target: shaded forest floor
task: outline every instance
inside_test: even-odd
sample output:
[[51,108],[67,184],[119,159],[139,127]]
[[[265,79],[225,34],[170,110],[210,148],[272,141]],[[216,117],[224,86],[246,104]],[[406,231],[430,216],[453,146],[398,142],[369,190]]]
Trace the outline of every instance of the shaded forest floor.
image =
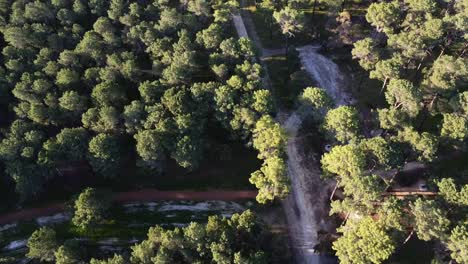
[[[231,201],[238,200],[254,199],[257,194],[257,191],[207,191],[203,192],[187,191],[161,191],[153,189],[146,189],[144,190],[118,193],[113,196],[113,201],[118,203],[141,202],[173,200],[190,200],[194,201],[213,200]],[[2,215],[0,215],[0,226],[11,222],[26,220],[49,215],[61,212],[65,210],[65,203],[54,203],[43,207],[26,209]]]

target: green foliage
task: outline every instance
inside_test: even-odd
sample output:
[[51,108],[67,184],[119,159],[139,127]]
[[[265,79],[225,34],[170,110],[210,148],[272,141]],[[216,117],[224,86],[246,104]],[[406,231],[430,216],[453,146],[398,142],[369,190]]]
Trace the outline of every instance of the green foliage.
[[108,260],[103,260],[91,259],[90,264],[125,264],[126,262],[124,258],[120,255],[114,254],[115,255],[111,258],[106,259]]
[[259,152],[258,157],[261,159],[265,159],[272,156],[279,156],[283,154],[285,149],[286,141],[286,135],[283,129],[279,124],[275,122],[271,116],[265,115],[256,122],[255,128],[253,132],[253,145]]
[[[8,163],[6,170],[8,175],[14,179],[17,191],[25,198],[38,194],[41,190],[44,182],[63,166],[88,159],[96,175],[105,176],[115,175],[120,168],[121,150],[111,150],[108,144],[117,142],[114,136],[124,140],[118,143],[131,143],[125,148],[127,160],[162,171],[166,170],[165,159],[169,157],[185,168],[196,169],[204,155],[206,143],[214,138],[224,140],[240,140],[248,145],[259,117],[275,112],[272,95],[261,86],[262,71],[260,65],[254,62],[255,46],[246,38],[232,39],[231,15],[239,6],[238,1],[210,1],[198,0],[182,1],[179,5],[166,0],[151,2],[135,2],[120,0],[71,0],[52,0],[38,1],[0,0],[0,33],[4,38],[0,74],[0,86],[3,93],[14,96],[4,101],[13,112],[12,120],[8,117],[7,123],[15,119],[28,120],[38,126],[33,129],[44,133],[43,139],[32,145],[14,137],[17,145],[12,155],[6,154],[7,142],[1,159]],[[223,135],[208,130],[221,125],[226,131]],[[89,134],[99,134],[89,143]]]
[[154,130],[143,130],[134,136],[137,143],[136,147],[138,153],[143,160],[148,161],[162,159],[164,156],[164,149],[161,134]]
[[410,59],[421,59],[425,57],[425,50],[427,49],[427,45],[421,37],[420,35],[412,31],[407,32],[401,32],[397,34],[390,35],[388,41],[389,46],[396,50],[400,52],[403,57]]
[[447,248],[451,251],[451,255],[452,259],[453,259],[459,263],[466,263],[468,260],[468,228],[466,223],[457,226],[453,229],[447,243]]
[[5,163],[5,172],[13,179],[16,184],[15,188],[20,195],[22,200],[38,194],[42,189],[43,182],[47,177],[48,171],[37,163],[38,154],[45,139],[45,135],[34,125],[28,122],[21,120],[17,120],[12,123],[9,131],[0,143],[0,156]]
[[370,217],[364,217],[361,219],[349,219],[345,225],[339,228],[339,231],[344,234],[333,243],[333,247],[341,263],[345,264],[356,263],[381,263],[389,258],[396,248],[396,243],[386,232],[383,226],[379,223],[375,221]]
[[358,211],[368,213],[373,209],[375,201],[379,201],[381,197],[381,193],[385,190],[385,186],[382,180],[377,175],[369,175],[368,168],[369,167],[368,160],[373,156],[383,160],[393,158],[387,157],[393,155],[381,149],[387,146],[378,146],[380,142],[376,139],[372,139],[367,141],[363,141],[360,145],[351,144],[333,147],[330,152],[323,155],[321,160],[322,168],[324,172],[323,176],[328,176],[335,175],[338,187],[343,188],[343,192],[346,197],[343,201],[336,201],[332,203],[332,208],[331,213],[337,213]]
[[106,177],[113,177],[119,173],[122,161],[123,152],[122,150],[121,143],[117,137],[113,135],[107,134],[99,134],[91,139],[89,143],[90,161],[93,167],[94,171]]
[[453,90],[457,89],[460,85],[468,81],[468,60],[463,58],[456,58],[447,55],[443,55],[434,61],[429,78],[430,84],[433,88],[443,90],[441,91]]
[[359,116],[357,111],[354,107],[348,106],[341,106],[327,112],[324,122],[323,127],[329,137],[333,138],[342,143],[345,143],[357,139],[359,132]]
[[410,119],[408,115],[404,112],[401,110],[393,108],[384,108],[382,109],[378,109],[378,118],[380,123],[380,127],[384,129],[388,129],[397,130],[403,128],[409,127],[410,125]]
[[281,30],[283,34],[287,35],[287,37],[291,37],[302,30],[304,26],[304,13],[294,8],[288,6],[283,9],[274,12],[273,15],[276,21],[280,26]]
[[322,115],[328,110],[333,107],[334,103],[333,101],[324,89],[319,88],[315,87],[306,87],[303,91],[299,97],[299,101],[303,106],[312,107],[316,112],[317,110],[317,115]]
[[79,246],[77,242],[73,240],[68,240],[70,241],[66,241],[64,245],[62,245],[56,250],[54,254],[55,258],[55,263],[58,264],[78,264],[83,263],[79,260],[81,260],[82,256],[80,256],[80,251]]
[[117,83],[113,82],[107,82],[103,82],[95,86],[92,91],[91,97],[95,100],[98,105],[120,105],[126,101],[126,97],[125,92],[121,86]]
[[268,90],[256,90],[253,95],[254,97],[254,101],[253,106],[254,110],[264,115],[272,113],[273,111],[274,100],[273,99],[270,91]]
[[396,109],[400,109],[405,112],[410,116],[416,116],[421,108],[421,101],[422,99],[420,94],[416,87],[410,82],[406,80],[392,79],[389,83],[385,95],[387,102],[391,105]]
[[[361,219],[362,215],[376,214],[383,233],[375,236],[379,238],[400,238],[409,225],[413,226],[420,240],[437,240],[448,246],[450,228],[456,225],[456,241],[450,246],[457,261],[466,261],[462,249],[465,238],[461,226],[464,222],[466,186],[457,186],[452,178],[437,181],[440,195],[434,200],[424,200],[420,198],[415,201],[406,196],[401,202],[380,194],[385,190],[381,180],[371,173],[380,174],[380,170],[401,169],[406,162],[418,160],[428,164],[438,157],[450,154],[442,151],[458,149],[464,153],[466,146],[468,102],[465,89],[467,81],[466,38],[466,1],[452,3],[429,0],[407,0],[402,1],[383,1],[372,3],[367,8],[366,19],[374,29],[370,32],[362,32],[367,37],[355,42],[352,55],[369,74],[370,78],[383,82],[381,93],[385,92],[385,98],[388,104],[387,108],[377,109],[377,118],[383,131],[382,136],[360,140],[356,137],[352,145],[336,146],[322,157],[322,165],[325,175],[336,174],[338,187],[343,187],[344,199],[333,201],[331,213],[342,212],[350,213],[350,221]],[[358,249],[360,240],[350,234],[352,230],[343,229],[344,235],[334,244],[341,263],[381,263],[388,258],[396,245],[393,241],[393,249],[377,257],[373,256],[375,247],[366,248],[374,242],[367,241]],[[330,132],[337,134],[325,120],[323,127]],[[337,140],[344,143],[350,139],[336,136]],[[342,126],[347,121],[337,121],[335,127]],[[412,214],[406,214],[408,202]],[[354,129],[340,129],[347,134]],[[353,214],[358,216],[353,220]]]
[[61,107],[67,110],[80,114],[84,112],[86,110],[87,106],[87,98],[84,96],[79,95],[76,91],[66,91],[59,99],[59,103]]
[[445,201],[452,205],[467,206],[468,204],[468,185],[466,184],[465,184],[458,190],[457,186],[453,178],[444,178],[437,182],[437,187],[438,185],[440,195],[442,196]]
[[400,9],[398,1],[393,1],[389,3],[385,2],[377,3],[373,3],[368,7],[366,16],[366,20],[372,25],[376,27],[378,31],[382,31],[388,33],[392,33],[394,29],[393,29],[395,25],[399,22],[400,18]]
[[276,198],[285,198],[289,192],[289,182],[287,176],[286,164],[283,158],[285,150],[287,138],[285,132],[281,126],[273,120],[272,116],[266,115],[257,120],[253,133],[253,147],[259,151],[258,158],[264,160],[262,167],[258,170],[252,173],[249,181],[259,189],[259,192],[256,198],[258,202],[263,203],[274,200]]
[[59,71],[58,72],[57,74],[55,83],[59,86],[63,86],[64,87],[77,83],[79,81],[79,77],[78,73],[70,69],[69,69],[64,68]]
[[398,78],[400,77],[403,63],[403,60],[401,56],[398,55],[391,58],[383,60],[379,60],[375,65],[375,69],[370,72],[370,78],[375,79],[377,79],[385,82],[386,80],[391,79]]
[[202,158],[202,144],[201,139],[189,136],[183,136],[177,143],[173,152],[171,156],[178,162],[178,164],[185,168],[194,168],[198,167],[199,162]]
[[134,100],[136,101],[132,101],[130,105],[125,106],[124,111],[122,115],[123,117],[124,123],[127,133],[132,134],[142,129],[143,127],[146,116],[145,105],[140,101]]
[[273,156],[266,159],[260,169],[252,173],[249,181],[256,186],[260,190],[256,198],[259,203],[265,203],[269,201],[273,201],[275,198],[284,199],[289,193],[289,182],[287,176],[287,166],[284,162],[284,160],[276,156]]
[[[172,230],[156,226],[149,229],[148,234],[148,238],[140,243],[133,246],[130,261],[130,263],[166,263],[176,261],[180,263],[269,263],[271,257],[264,252],[270,245],[270,241],[268,241],[267,233],[263,225],[252,212],[248,210],[240,214],[235,214],[229,219],[216,216],[210,216],[206,224],[192,223],[186,227]],[[115,263],[113,262],[99,262],[95,261],[90,263]]]
[[108,193],[100,192],[96,190],[91,188],[87,188],[80,194],[78,198],[75,202],[75,207],[74,215],[72,219],[72,223],[83,230],[87,230],[101,223],[105,220],[110,204],[110,198]]
[[[375,35],[356,42],[352,53],[354,58],[359,60],[360,65],[366,70],[370,72],[370,77],[384,82],[383,89],[390,80],[385,96],[391,108],[378,110],[379,119],[381,127],[385,129],[404,131],[399,133],[412,138],[412,147],[418,146],[416,152],[424,152],[421,159],[432,160],[437,151],[433,146],[436,139],[441,136],[454,140],[463,141],[466,136],[465,119],[463,111],[456,102],[460,95],[464,91],[463,87],[467,81],[467,59],[455,54],[463,54],[465,38],[464,27],[460,25],[460,21],[466,21],[466,14],[462,3],[453,9],[448,3],[429,0],[408,0],[401,2],[397,1],[373,3],[367,9],[366,19],[377,31],[382,32],[381,37],[385,35],[386,41],[382,38]],[[416,143],[424,138],[430,147],[425,147]],[[436,127],[442,128],[439,134],[428,135],[423,133],[433,133]],[[420,137],[408,132],[414,130],[421,134]]]
[[56,234],[54,230],[47,227],[43,227],[33,232],[27,243],[28,250],[27,257],[37,259],[41,261],[48,261],[50,262],[54,260],[54,252],[58,246],[56,239]]
[[354,47],[352,51],[352,55],[354,59],[358,59],[360,66],[366,70],[371,70],[375,68],[375,64],[380,60],[380,56],[379,52],[376,47],[376,44],[374,40],[370,38],[365,38],[354,43]]
[[404,207],[404,202],[395,197],[389,197],[388,199],[384,200],[378,210],[379,219],[377,220],[387,229],[394,229],[400,231],[406,231],[406,224],[408,220],[408,217]]
[[360,146],[366,151],[366,155],[377,165],[377,164],[386,169],[397,168],[401,168],[404,163],[402,150],[394,142],[386,140],[381,137],[372,137],[374,138],[366,139],[360,142]]
[[223,40],[223,30],[221,26],[219,24],[213,23],[208,28],[204,30],[199,32],[197,35],[197,42],[202,45],[206,48],[209,49],[214,49],[218,47]]
[[160,98],[164,91],[164,87],[162,86],[160,82],[156,81],[150,82],[151,81],[146,81],[141,83],[140,82],[138,89],[142,99],[145,103],[153,103],[157,102]]
[[421,134],[409,128],[405,128],[403,131],[399,131],[398,135],[396,139],[401,142],[405,142],[410,145],[412,150],[416,154],[417,159],[425,161],[432,161],[436,156],[437,151],[438,147],[438,141],[437,137],[429,133],[425,132],[421,133]]
[[405,2],[409,7],[411,10],[412,11],[417,12],[430,13],[434,12],[437,6],[437,5],[436,1],[430,0],[406,0]]
[[461,141],[465,140],[468,136],[468,117],[462,115],[447,113],[443,115],[443,120],[441,132],[441,136],[456,140],[460,140]]
[[69,161],[77,161],[84,160],[86,156],[88,147],[88,135],[87,131],[83,128],[64,128],[56,137],[48,140],[44,143],[43,148],[39,154],[38,159],[40,163],[48,165],[52,165],[58,162]]
[[323,155],[321,160],[322,168],[326,175],[331,173],[339,176],[340,177],[352,177],[357,176],[362,174],[366,165],[366,159],[365,154],[360,147],[350,144],[346,145],[340,146],[334,146],[330,152]]
[[348,196],[353,198],[354,203],[359,203],[360,206],[364,206],[370,208],[373,206],[373,202],[379,200],[381,193],[385,190],[385,186],[379,176],[373,175],[358,175],[360,176],[346,177],[341,177],[339,184],[344,190],[344,194]]
[[418,198],[415,202],[411,204],[411,211],[414,215],[415,227],[416,232],[419,239],[427,241],[434,239],[445,239],[449,227],[450,221],[447,217],[445,212],[437,205],[435,201],[429,200],[425,200]]
[[120,121],[120,115],[116,108],[112,106],[105,106],[98,108],[89,108],[82,116],[82,122],[84,127],[92,130],[99,133],[110,132],[115,132],[118,130]]

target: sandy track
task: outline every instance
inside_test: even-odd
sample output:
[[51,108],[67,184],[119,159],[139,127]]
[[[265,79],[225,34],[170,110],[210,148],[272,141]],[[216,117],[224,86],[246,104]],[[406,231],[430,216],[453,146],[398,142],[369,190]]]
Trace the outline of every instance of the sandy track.
[[[295,253],[295,261],[302,264],[331,263],[335,261],[315,253],[314,248],[319,242],[318,234],[319,230],[330,230],[332,224],[328,221],[328,214],[329,194],[334,184],[330,181],[325,182],[321,180],[320,164],[315,156],[310,157],[305,155],[303,138],[299,134],[303,118],[298,112],[286,113],[280,109],[277,118],[288,133],[287,156],[288,175],[291,181],[291,193],[282,203],[288,224],[292,248]],[[352,102],[352,97],[345,92],[344,78],[337,65],[330,59],[318,53],[318,46],[309,45],[297,49],[303,68],[316,83],[318,87],[325,89],[330,96],[334,99],[337,105],[345,105]],[[245,12],[242,17],[244,20],[238,20],[234,22],[245,24],[242,28],[247,28],[250,37],[264,56],[277,54],[283,51],[282,49],[274,50],[268,50],[264,49],[249,14]],[[266,88],[271,89],[271,83],[267,72],[263,82]],[[266,68],[262,60],[259,62]]]
[[353,100],[351,95],[346,92],[344,83],[345,79],[338,66],[331,60],[318,52],[321,46],[309,45],[297,48],[301,62],[301,63],[305,71],[309,74],[312,79],[316,81],[318,87],[327,90],[328,95],[332,97],[338,106],[351,104]]

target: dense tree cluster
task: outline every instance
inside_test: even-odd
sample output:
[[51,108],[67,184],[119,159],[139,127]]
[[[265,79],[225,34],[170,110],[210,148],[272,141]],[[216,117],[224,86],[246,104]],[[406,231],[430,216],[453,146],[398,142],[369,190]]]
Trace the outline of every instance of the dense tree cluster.
[[27,246],[29,250],[27,254],[28,257],[34,259],[38,259],[41,261],[46,261],[50,262],[54,260],[54,251],[58,248],[57,242],[56,233],[53,229],[46,227],[42,227],[34,232],[28,240]]
[[28,240],[28,257],[50,263],[92,263],[96,264],[125,263],[167,263],[171,262],[178,263],[234,263],[238,264],[253,263],[257,264],[264,263],[271,263],[272,247],[271,235],[264,225],[252,211],[248,210],[240,214],[234,214],[230,219],[217,216],[210,216],[207,223],[203,224],[193,222],[184,228],[166,229],[159,226],[151,227],[148,232],[147,239],[131,247],[131,255],[116,255],[105,260],[94,259],[88,260],[87,253],[80,250],[78,240],[66,240],[61,246],[54,230],[46,227],[36,230]]
[[[464,1],[402,1],[387,1],[372,3],[367,10],[366,18],[375,32],[368,37],[356,42],[351,54],[368,73],[370,77],[383,82],[382,91],[389,107],[377,110],[377,126],[373,127],[374,131],[362,131],[359,118],[357,110],[351,106],[342,106],[328,111],[324,118],[322,127],[331,140],[339,143],[321,158],[322,167],[326,176],[334,176],[339,187],[343,189],[344,199],[333,201],[331,213],[345,213],[350,219],[338,231],[344,234],[332,245],[342,263],[381,263],[391,256],[399,243],[403,243],[407,234],[406,230],[411,227],[420,240],[435,241],[451,251],[451,258],[461,263],[466,262],[466,251],[461,249],[467,244],[466,219],[466,179],[461,179],[458,186],[453,178],[442,179],[437,184],[440,195],[435,199],[428,197],[410,198],[399,201],[382,194],[394,179],[383,178],[382,171],[394,170],[396,175],[405,163],[417,161],[429,164],[442,155],[451,155],[453,150],[465,151],[468,135],[467,125],[468,115],[464,108],[468,78],[468,61],[464,55],[466,47],[466,22],[468,18]],[[381,129],[385,131],[376,137],[374,132]]]
[[142,242],[132,247],[132,252],[130,260],[131,263],[166,263],[170,262],[183,263],[268,263],[269,257],[265,245],[269,245],[265,231],[251,211],[246,211],[241,214],[235,214],[229,219],[216,216],[210,216],[206,224],[192,223],[188,226],[180,229],[166,230],[158,226],[152,227],[148,232],[148,238]]
[[[1,9],[0,31],[6,43],[2,51],[2,64],[0,68],[0,87],[11,91],[10,107],[16,116],[0,144],[0,154],[6,165],[6,172],[15,180],[17,192],[27,198],[39,193],[45,180],[55,176],[58,167],[71,162],[88,161],[95,173],[104,177],[114,177],[119,174],[122,161],[130,155],[138,156],[138,164],[150,168],[157,168],[170,157],[183,167],[195,170],[203,157],[209,122],[220,123],[231,134],[224,136],[251,143],[252,133],[259,134],[263,120],[272,120],[269,116],[273,111],[271,94],[261,86],[262,68],[254,62],[255,51],[250,40],[234,38],[230,22],[230,14],[238,5],[236,1],[147,1],[139,2],[123,0],[85,1],[81,0],[59,1],[18,1],[8,1]],[[256,174],[252,180],[268,198],[259,199],[264,201],[286,193],[285,171],[274,163],[284,163],[282,155],[274,154],[282,160],[268,160],[270,154],[260,153],[261,158],[266,159],[262,175]],[[254,144],[262,153],[264,147]]]
[[[461,175],[462,179],[450,178],[442,179],[436,183],[440,195],[435,199],[423,197],[398,200],[383,194],[395,178],[384,178],[385,171],[397,175],[408,162],[420,162],[429,165],[441,156],[452,155],[454,150],[466,156],[466,146],[468,135],[466,100],[468,77],[468,61],[466,57],[466,37],[468,15],[466,1],[444,1],[392,0],[369,3],[365,18],[372,33],[356,34],[366,37],[354,43],[352,55],[371,78],[382,82],[381,93],[387,103],[387,107],[376,110],[374,124],[364,126],[357,108],[353,106],[334,106],[324,89],[309,87],[299,97],[301,110],[311,111],[314,119],[333,148],[322,156],[321,162],[325,177],[334,177],[345,198],[331,202],[331,212],[348,216],[345,224],[337,230],[343,234],[332,246],[342,263],[383,263],[407,237],[410,227],[420,240],[435,241],[451,251],[451,258],[460,263],[466,262],[466,245],[468,235],[466,231],[466,175]],[[293,1],[263,1],[260,6],[264,12],[271,11],[284,34],[297,29],[302,17],[297,14],[300,6],[313,4],[311,2]],[[314,1],[313,6],[326,4],[333,10],[338,10],[340,1],[322,1]],[[281,10],[284,6],[298,9],[293,12]],[[346,4],[342,0],[341,9]],[[287,18],[294,20],[287,23]]]
[[105,192],[101,192],[91,188],[87,188],[79,195],[75,202],[74,207],[74,215],[72,219],[72,223],[83,230],[89,229],[101,223],[106,219],[110,205],[110,194]]
[[[388,108],[378,110],[381,127],[396,133],[404,131],[399,138],[419,150],[434,152],[437,147],[437,141],[456,143],[465,141],[468,136],[468,115],[464,108],[468,78],[468,61],[464,55],[466,47],[467,15],[465,1],[449,1],[445,2],[408,0],[374,3],[369,6],[366,17],[367,21],[379,32],[375,37],[367,37],[355,43],[352,53],[362,67],[371,73],[369,77],[383,81]],[[423,148],[421,141],[434,141]],[[431,160],[436,156],[428,155],[424,159]],[[425,131],[433,135],[424,135]]]

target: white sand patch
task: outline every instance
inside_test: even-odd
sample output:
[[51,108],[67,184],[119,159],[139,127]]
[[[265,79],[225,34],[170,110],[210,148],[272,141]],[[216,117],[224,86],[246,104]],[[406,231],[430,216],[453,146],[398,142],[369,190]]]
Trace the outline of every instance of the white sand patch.
[[106,245],[102,245],[104,246],[100,246],[99,249],[103,252],[110,252],[114,253],[115,252],[119,252],[123,250],[125,248],[121,246],[114,246]]
[[244,37],[245,38],[249,38],[247,31],[242,18],[240,15],[232,15],[233,22],[234,24],[239,37],[240,38]]
[[231,218],[233,214],[234,213],[222,213],[221,215],[222,217]]
[[137,239],[132,239],[128,240],[124,239],[120,239],[115,237],[111,237],[111,238],[104,239],[97,242],[97,244],[104,246],[108,246],[123,245],[134,244],[139,242],[139,240]]
[[36,218],[36,223],[41,226],[43,226],[53,224],[62,223],[70,220],[71,218],[72,217],[68,214],[64,213],[57,213],[57,214],[50,216],[48,216]]
[[8,224],[1,226],[0,227],[0,232],[8,230],[14,228],[16,228],[18,224],[17,222],[13,222],[15,223]]
[[169,224],[164,224],[164,226],[168,226],[181,227],[185,227],[189,225],[189,223],[167,223]]
[[16,240],[11,242],[6,246],[3,249],[3,251],[11,251],[26,247],[28,239],[23,239],[21,240]]
[[204,202],[199,202],[192,204],[167,204],[162,206],[157,209],[158,212],[173,211],[188,211],[195,212],[210,211],[233,212],[238,212],[243,211],[244,207],[237,203],[232,202],[220,201],[208,201]]
[[[132,213],[144,211],[157,212],[169,212],[178,211],[199,212],[220,211],[220,213],[234,213],[243,211],[245,209],[244,206],[234,202],[230,202],[214,200],[214,201],[195,202],[193,201],[170,201],[160,202],[138,203],[124,204],[123,206],[126,213]],[[178,214],[171,213],[166,215],[169,217],[176,217]]]
[[108,239],[101,240],[97,242],[97,244],[102,245],[111,245],[120,244],[120,239],[118,238],[106,238]]

